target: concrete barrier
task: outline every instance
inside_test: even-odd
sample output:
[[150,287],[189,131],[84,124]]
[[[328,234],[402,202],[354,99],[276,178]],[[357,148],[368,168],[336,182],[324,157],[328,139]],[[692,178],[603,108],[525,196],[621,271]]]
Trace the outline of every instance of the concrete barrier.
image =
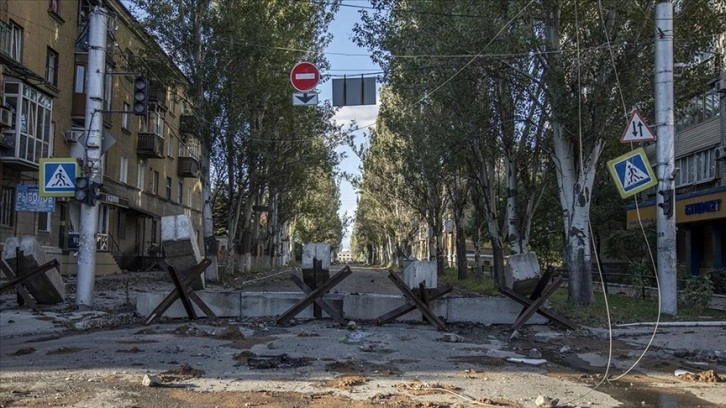
[[[304,294],[296,292],[213,292],[197,291],[196,293],[206,302],[219,317],[245,318],[254,317],[275,317],[282,314],[303,299]],[[519,304],[507,298],[499,297],[447,297],[433,302],[432,309],[437,316],[441,316],[450,323],[510,324],[514,322],[522,308]],[[351,294],[325,294],[324,299],[341,309],[346,320],[372,320],[404,304],[404,296],[357,293]],[[148,316],[167,293],[144,293],[138,295],[136,313],[140,316]],[[163,316],[174,318],[184,318],[186,314],[179,300]],[[422,314],[417,309],[399,318],[398,321],[422,321]],[[313,309],[311,305],[295,317],[301,319],[313,319]],[[548,320],[536,314],[527,324],[544,324]]]

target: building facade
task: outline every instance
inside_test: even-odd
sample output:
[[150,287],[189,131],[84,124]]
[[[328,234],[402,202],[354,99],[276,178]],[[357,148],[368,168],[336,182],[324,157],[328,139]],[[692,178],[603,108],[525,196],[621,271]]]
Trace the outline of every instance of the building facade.
[[[39,199],[37,195],[40,173],[40,158],[75,158],[81,164],[85,156],[86,98],[88,15],[96,1],[80,0],[37,0],[29,8],[26,0],[8,0],[0,3],[0,82],[2,89],[0,156],[0,180],[2,187],[0,198],[0,243],[15,235],[34,235],[46,249],[72,254],[79,225],[80,203],[70,198]],[[164,86],[164,78],[136,56],[151,54],[166,62],[168,58],[119,0],[108,0],[103,3],[109,15],[103,107],[103,181],[99,203],[99,218],[97,236],[98,252],[111,254],[116,262],[110,269],[144,269],[143,258],[160,254],[160,216],[189,214],[201,247],[201,183],[199,177],[200,146],[191,130],[191,107],[178,87]],[[134,80],[141,75],[150,82],[148,114],[140,116],[132,113]]]
[[[675,176],[676,199],[674,215],[677,227],[677,259],[691,275],[697,275],[715,269],[726,268],[726,184],[726,71],[711,83],[711,89],[703,95],[694,99],[688,109],[677,118],[675,140]],[[655,223],[657,211],[662,211],[655,203],[656,190],[652,189],[641,196],[645,201],[641,202],[637,208],[633,205],[627,206],[627,221],[629,227],[639,226],[639,220],[645,223]],[[648,151],[653,164],[655,151],[652,145]]]

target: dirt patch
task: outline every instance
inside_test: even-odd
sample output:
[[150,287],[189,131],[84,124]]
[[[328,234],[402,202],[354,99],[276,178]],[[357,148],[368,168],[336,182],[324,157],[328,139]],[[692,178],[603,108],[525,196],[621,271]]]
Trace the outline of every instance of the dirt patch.
[[402,371],[396,367],[390,364],[378,364],[365,361],[359,361],[349,360],[347,361],[335,361],[325,365],[325,370],[347,374],[363,374],[371,376],[394,376],[401,375]]
[[12,353],[8,353],[9,356],[19,356],[24,355],[31,354],[36,351],[36,349],[31,347],[24,347],[26,348],[21,348]]
[[115,351],[118,353],[139,353],[143,351],[143,350],[137,347],[133,347],[129,349],[121,349]]
[[365,384],[368,380],[365,376],[355,375],[344,375],[328,381],[324,382],[325,386],[334,388],[347,389],[359,385]]
[[204,374],[204,370],[196,369],[187,364],[183,364],[175,369],[163,372],[158,376],[165,382],[172,382],[181,380],[185,380],[193,378],[201,378]]
[[724,378],[720,377],[714,370],[709,370],[694,374],[689,373],[682,376],[683,380],[694,382],[706,382],[710,383],[723,382]]
[[252,369],[262,369],[285,368],[295,368],[309,365],[313,359],[308,357],[303,357],[297,358],[291,357],[286,354],[280,354],[282,355],[262,356],[253,356],[247,358],[247,365]]
[[495,367],[500,367],[506,365],[506,361],[502,359],[485,356],[471,356],[468,355],[464,356],[452,356],[447,360],[458,363],[466,363],[474,365],[482,366]]
[[50,351],[45,354],[49,355],[70,354],[79,352],[83,350],[85,350],[84,349],[76,347],[60,347],[60,348],[53,350]]
[[410,393],[414,395],[429,395],[447,393],[457,393],[463,390],[461,388],[451,385],[447,385],[436,383],[429,384],[418,381],[411,381],[413,382],[395,384],[394,388],[399,391]]
[[370,408],[384,406],[394,408],[445,408],[451,405],[416,401],[409,397],[393,394],[383,395],[379,394],[367,400],[355,400],[330,393],[324,393],[304,394],[292,392],[274,392],[270,391],[254,392],[199,392],[180,389],[170,390],[169,396],[182,404],[181,406],[212,406],[222,408],[237,408],[242,406],[259,407],[292,408],[314,407],[319,408],[337,408],[341,407],[354,408]]
[[174,330],[175,334],[183,336],[204,337],[209,337],[213,336],[213,335],[205,331],[189,325],[185,323],[185,325],[180,326]]
[[245,337],[241,332],[237,326],[230,326],[225,328],[222,332],[217,335],[218,338],[226,340],[243,340]]
[[88,391],[57,391],[53,393],[37,393],[22,391],[11,393],[17,398],[0,398],[0,407],[22,407],[31,408],[52,407],[75,406],[83,401],[92,399],[95,393]]

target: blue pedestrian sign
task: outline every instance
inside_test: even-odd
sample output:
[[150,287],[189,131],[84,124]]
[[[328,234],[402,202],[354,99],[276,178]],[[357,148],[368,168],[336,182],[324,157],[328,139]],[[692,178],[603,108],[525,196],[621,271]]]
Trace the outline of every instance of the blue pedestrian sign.
[[643,148],[638,148],[615,159],[608,161],[608,168],[614,180],[622,198],[626,198],[645,190],[657,184],[657,180]]
[[39,177],[40,197],[73,197],[75,193],[76,178],[79,173],[79,168],[77,159],[73,158],[48,158],[44,159],[40,159],[40,173]]

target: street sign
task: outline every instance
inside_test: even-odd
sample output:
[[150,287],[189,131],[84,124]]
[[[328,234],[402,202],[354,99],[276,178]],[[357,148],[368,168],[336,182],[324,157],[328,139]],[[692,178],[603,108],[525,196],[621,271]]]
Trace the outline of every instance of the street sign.
[[55,198],[51,197],[41,197],[39,191],[39,186],[36,184],[17,184],[15,211],[20,212],[55,212]]
[[608,161],[608,168],[614,180],[622,198],[626,198],[645,190],[657,184],[657,180],[643,148],[638,148],[615,159]]
[[372,105],[376,104],[376,77],[362,77],[354,78],[332,79],[333,96],[333,106],[349,106]]
[[73,197],[75,193],[75,188],[76,178],[79,174],[79,168],[77,159],[73,158],[46,158],[40,160],[39,182],[40,188],[40,197]]
[[314,92],[294,92],[292,95],[292,102],[293,106],[314,106],[318,104],[318,93]]
[[627,126],[620,140],[621,143],[648,142],[657,140],[655,134],[644,121],[641,114],[638,110],[634,110],[631,115]]
[[289,77],[294,88],[301,92],[305,92],[313,89],[319,83],[320,76],[318,68],[313,64],[309,62],[300,62],[294,66]]

